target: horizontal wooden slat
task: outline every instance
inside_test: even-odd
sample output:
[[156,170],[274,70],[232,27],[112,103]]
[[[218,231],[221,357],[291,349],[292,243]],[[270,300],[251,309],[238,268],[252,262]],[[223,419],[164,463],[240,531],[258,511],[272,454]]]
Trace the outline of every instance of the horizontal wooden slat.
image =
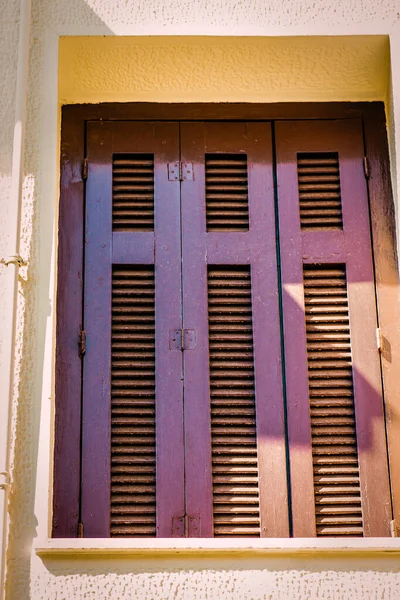
[[247,167],[247,156],[243,154],[207,154],[205,162],[206,192],[206,213],[207,231],[247,231],[249,227],[248,194]]
[[111,536],[152,537],[156,536],[156,517],[155,406],[155,333],[154,270],[152,266],[114,266],[112,293],[112,361],[111,370],[112,392],[111,427]]
[[113,231],[154,231],[154,157],[150,154],[113,154],[113,203],[112,207]]
[[[346,274],[344,265],[304,265],[305,316],[308,354],[308,367],[312,444],[314,468],[314,485],[316,516],[317,536],[363,536],[363,527],[359,471],[353,395],[353,384]],[[345,343],[337,344],[339,337]],[[343,347],[348,350],[343,354]]]
[[250,270],[248,266],[222,267],[209,267],[208,276],[210,355],[211,428],[212,444],[214,536],[240,536],[260,537],[260,525],[254,378],[251,290]]
[[339,162],[338,153],[299,153],[297,157],[297,164],[299,199],[300,217],[301,228],[307,230],[329,230],[342,228],[342,210],[340,184]]

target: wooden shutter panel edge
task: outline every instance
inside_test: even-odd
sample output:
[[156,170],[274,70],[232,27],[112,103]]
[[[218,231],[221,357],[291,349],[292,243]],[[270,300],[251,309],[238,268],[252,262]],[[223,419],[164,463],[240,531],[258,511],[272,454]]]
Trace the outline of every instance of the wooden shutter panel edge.
[[78,536],[80,484],[81,375],[82,363],[77,351],[80,329],[82,325],[83,277],[84,184],[81,178],[81,169],[84,145],[84,117],[63,108],[62,115],[61,149],[60,172],[60,197],[58,231],[58,249],[57,292],[56,307],[57,313],[56,334],[55,389],[55,431],[52,536],[59,538],[69,538]]
[[367,183],[369,192],[373,249],[379,326],[386,348],[381,354],[381,361],[383,381],[389,461],[392,509],[392,516],[397,527],[400,523],[400,420],[394,417],[400,410],[400,391],[398,365],[400,364],[400,335],[399,274],[397,246],[396,240],[397,236],[388,144],[385,110],[382,102],[375,105],[367,107],[363,115],[365,152],[368,160],[370,176]]

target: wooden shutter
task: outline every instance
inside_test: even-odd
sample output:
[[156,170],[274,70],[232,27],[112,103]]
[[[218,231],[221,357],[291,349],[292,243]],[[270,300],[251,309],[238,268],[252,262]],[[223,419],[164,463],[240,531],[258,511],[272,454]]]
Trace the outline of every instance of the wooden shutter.
[[288,536],[288,519],[285,441],[281,371],[272,157],[271,127],[265,123],[182,123],[181,128],[181,159],[193,164],[194,181],[182,181],[183,327],[195,331],[197,346],[184,352],[185,404],[185,436],[186,512],[189,524],[188,536]]
[[390,505],[380,366],[375,333],[377,328],[367,188],[363,170],[363,148],[362,125],[357,119],[346,121],[277,123],[276,128],[277,173],[283,295],[284,332],[293,532],[294,536],[333,535],[350,535],[381,536],[389,535]]
[[89,122],[87,132],[87,153],[89,164],[86,200],[84,326],[87,336],[87,347],[83,366],[82,478],[81,519],[86,537],[129,536],[163,536],[183,535],[179,528],[184,515],[183,410],[182,400],[183,388],[181,378],[182,356],[180,351],[170,347],[170,330],[181,329],[180,182],[168,181],[167,163],[179,160],[179,129],[176,123],[133,123]]

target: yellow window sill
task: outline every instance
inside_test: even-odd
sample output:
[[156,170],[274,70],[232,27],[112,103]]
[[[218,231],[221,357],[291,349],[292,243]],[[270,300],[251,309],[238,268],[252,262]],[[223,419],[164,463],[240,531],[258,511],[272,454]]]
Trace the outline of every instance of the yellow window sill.
[[319,538],[275,539],[260,539],[256,540],[246,539],[204,539],[197,538],[187,539],[119,539],[115,538],[109,539],[87,538],[85,539],[48,539],[41,542],[38,539],[35,549],[36,554],[42,557],[67,557],[87,555],[98,556],[136,555],[145,556],[204,555],[219,554],[223,553],[247,555],[261,554],[265,555],[280,554],[292,555],[321,553],[326,554],[361,554],[400,553],[400,538],[357,538],[349,539],[337,538],[323,539]]

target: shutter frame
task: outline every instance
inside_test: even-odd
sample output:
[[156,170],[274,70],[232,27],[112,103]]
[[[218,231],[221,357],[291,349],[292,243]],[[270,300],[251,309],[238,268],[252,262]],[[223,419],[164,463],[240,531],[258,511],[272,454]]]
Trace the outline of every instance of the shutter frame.
[[87,347],[83,361],[82,416],[81,519],[86,537],[110,537],[110,487],[111,469],[110,450],[111,410],[111,296],[112,250],[112,163],[110,155],[112,151],[114,132],[112,123],[89,123],[87,131],[88,138],[87,155],[90,165],[86,188],[84,297],[84,327],[87,337]]
[[84,183],[80,175],[83,155],[84,124],[78,121],[74,112],[66,111],[63,106],[62,119],[60,180],[60,202],[58,228],[57,317],[56,327],[55,408],[55,429],[52,536],[58,538],[72,538],[77,536],[80,506],[81,420],[81,394],[82,362],[77,351],[79,336],[82,324],[83,281]]

